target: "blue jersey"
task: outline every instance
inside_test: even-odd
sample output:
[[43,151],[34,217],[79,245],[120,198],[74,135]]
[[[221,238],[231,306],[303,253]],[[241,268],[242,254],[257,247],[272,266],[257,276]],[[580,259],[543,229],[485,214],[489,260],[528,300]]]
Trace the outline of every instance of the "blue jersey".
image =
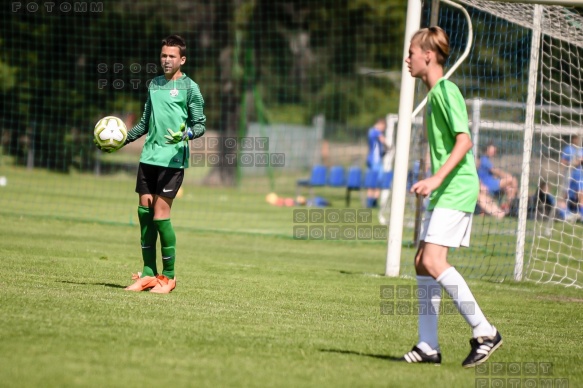
[[568,145],[570,146],[566,146],[561,155],[562,160],[563,160],[567,162],[567,164],[572,165],[573,163],[578,164],[579,161],[583,159],[583,148],[572,145]]
[[479,167],[477,168],[478,176],[481,182],[488,188],[490,192],[494,193],[500,190],[500,182],[498,178],[492,174],[493,165],[489,157],[485,155],[481,157]]
[[369,149],[367,159],[367,165],[371,168],[380,165],[382,162],[382,158],[384,155],[384,151],[383,146],[379,137],[383,134],[374,127],[371,127],[368,132],[368,145]]
[[492,177],[493,175],[491,172],[493,165],[488,156],[482,156],[480,159],[480,163],[478,169],[478,175],[480,179]]
[[583,192],[583,167],[579,167],[572,170],[569,181],[569,197],[575,199],[579,193]]

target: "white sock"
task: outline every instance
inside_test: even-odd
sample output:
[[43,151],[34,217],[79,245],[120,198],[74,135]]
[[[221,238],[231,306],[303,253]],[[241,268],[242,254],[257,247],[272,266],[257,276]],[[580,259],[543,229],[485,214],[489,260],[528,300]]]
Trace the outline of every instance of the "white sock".
[[432,353],[430,352],[434,351],[440,352],[439,349],[436,349],[431,346],[425,342],[420,342],[415,346],[418,348],[423,352],[427,354]]
[[465,280],[454,267],[450,267],[443,272],[436,280],[446,291],[453,301],[457,309],[471,327],[473,331],[473,337],[488,336],[492,336],[494,330],[492,326],[488,321],[481,310],[469,288]]
[[419,308],[418,322],[419,342],[416,346],[426,353],[432,350],[439,350],[438,339],[438,317],[441,299],[441,286],[431,276],[417,276],[417,293]]

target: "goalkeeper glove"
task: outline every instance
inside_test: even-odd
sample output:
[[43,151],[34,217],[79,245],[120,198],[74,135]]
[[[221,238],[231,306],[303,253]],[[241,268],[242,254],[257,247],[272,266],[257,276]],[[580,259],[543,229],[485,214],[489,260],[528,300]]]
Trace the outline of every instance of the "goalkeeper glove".
[[175,132],[168,128],[167,130],[169,134],[164,136],[167,140],[166,144],[177,144],[183,141],[192,140],[194,135],[191,128],[186,127],[185,123],[182,123],[179,131]]
[[97,148],[101,151],[105,153],[111,153],[116,151],[118,149],[107,147],[105,147],[105,148],[98,144],[96,140],[94,138],[93,141]]

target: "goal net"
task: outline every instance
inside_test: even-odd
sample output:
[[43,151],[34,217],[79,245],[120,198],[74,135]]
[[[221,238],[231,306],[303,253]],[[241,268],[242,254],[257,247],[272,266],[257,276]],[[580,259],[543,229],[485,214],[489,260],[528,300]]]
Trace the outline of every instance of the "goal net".
[[[439,11],[439,24],[450,36],[453,52],[446,66],[446,70],[459,60],[466,48],[470,31],[473,39],[468,56],[450,77],[460,88],[467,102],[470,127],[475,145],[474,152],[479,167],[486,157],[504,180],[501,188],[484,179],[473,225],[471,248],[450,252],[450,260],[467,276],[499,281],[507,279],[526,279],[543,283],[558,283],[567,286],[583,287],[583,232],[581,194],[575,191],[581,168],[580,162],[575,162],[583,133],[583,105],[581,59],[583,52],[583,18],[576,10],[564,7],[478,0],[455,0],[468,12],[469,22],[462,11],[442,2]],[[423,149],[423,131],[420,119],[416,117],[413,121],[409,167],[409,182],[416,180]],[[415,238],[413,230],[414,201],[410,198],[404,228],[405,241],[409,232]],[[418,84],[416,95],[419,102],[426,93],[425,86]],[[430,8],[426,6],[422,25],[428,25]],[[404,273],[414,273],[411,263],[404,263]],[[571,157],[569,166],[565,160],[566,155]]]

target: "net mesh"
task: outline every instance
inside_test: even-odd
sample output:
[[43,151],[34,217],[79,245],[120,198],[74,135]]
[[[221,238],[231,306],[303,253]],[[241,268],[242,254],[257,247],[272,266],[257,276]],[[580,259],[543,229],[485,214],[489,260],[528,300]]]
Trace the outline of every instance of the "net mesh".
[[527,275],[533,281],[557,283],[569,286],[583,287],[583,194],[583,150],[581,142],[583,134],[582,85],[583,73],[581,69],[583,20],[560,10],[548,10],[543,16],[554,33],[544,35],[541,42],[540,83],[540,129],[537,134],[543,147],[539,153],[538,186],[543,189],[536,199],[536,216],[533,241]]

